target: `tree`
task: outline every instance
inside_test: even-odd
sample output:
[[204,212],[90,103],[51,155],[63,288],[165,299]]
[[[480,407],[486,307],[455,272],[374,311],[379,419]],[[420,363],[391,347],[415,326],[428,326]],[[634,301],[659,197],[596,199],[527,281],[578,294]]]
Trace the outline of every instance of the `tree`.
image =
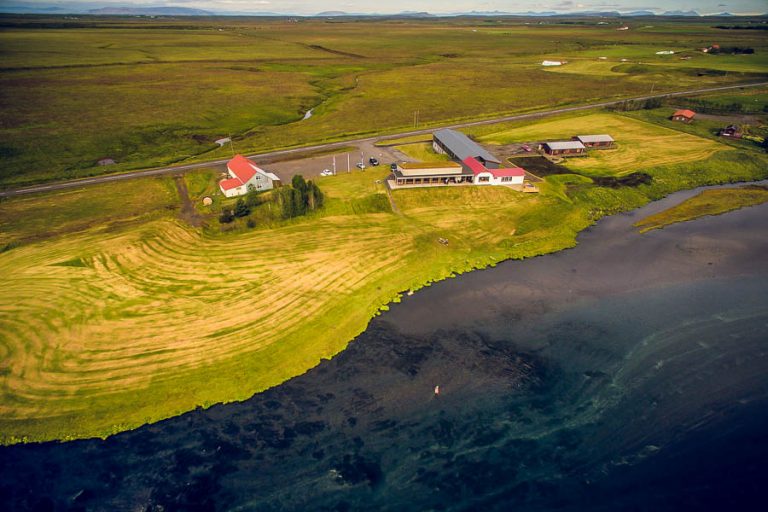
[[315,210],[323,207],[324,200],[324,196],[322,192],[318,186],[312,181],[307,181],[307,205],[309,210]]
[[293,216],[300,216],[305,214],[307,210],[305,199],[305,189],[304,191],[297,189],[292,189],[292,199],[291,199],[293,206]]
[[302,194],[306,192],[307,188],[307,183],[304,179],[302,175],[298,174],[293,176],[291,184],[293,188],[302,192]]
[[242,198],[237,200],[234,211],[234,216],[241,218],[250,215],[250,209]]

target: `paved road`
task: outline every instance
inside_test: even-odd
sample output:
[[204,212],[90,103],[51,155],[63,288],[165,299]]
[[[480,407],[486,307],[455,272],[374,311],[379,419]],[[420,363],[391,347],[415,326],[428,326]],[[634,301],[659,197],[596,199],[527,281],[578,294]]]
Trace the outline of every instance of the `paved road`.
[[[331,150],[348,146],[374,142],[384,139],[404,137],[431,133],[440,128],[463,128],[512,121],[538,118],[565,113],[592,109],[616,105],[625,101],[684,96],[752,87],[768,86],[768,82],[754,83],[716,87],[659,94],[594,103],[586,105],[548,110],[533,113],[512,115],[479,121],[458,123],[439,127],[433,127],[382,136],[375,136],[296,148],[249,155],[250,158],[261,160],[284,157],[294,155],[299,157],[304,153],[321,150]],[[4,197],[81,187],[98,184],[152,176],[182,173],[201,168],[226,164],[229,158],[197,163],[134,171],[112,175],[50,183],[0,191],[0,197]]]

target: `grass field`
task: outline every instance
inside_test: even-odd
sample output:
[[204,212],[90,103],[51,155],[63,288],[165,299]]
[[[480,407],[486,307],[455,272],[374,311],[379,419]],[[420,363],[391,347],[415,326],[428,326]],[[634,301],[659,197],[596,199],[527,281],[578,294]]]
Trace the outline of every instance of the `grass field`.
[[[3,443],[108,435],[210,404],[242,399],[303,372],[340,351],[365,328],[370,318],[405,291],[509,258],[527,257],[574,246],[577,233],[604,215],[633,208],[671,192],[704,184],[768,177],[768,157],[756,151],[738,151],[723,147],[704,162],[673,159],[631,169],[651,174],[652,184],[614,189],[595,186],[589,178],[573,174],[548,176],[535,196],[495,187],[396,190],[392,195],[401,215],[392,213],[380,182],[388,170],[381,168],[317,179],[326,194],[326,208],[306,217],[221,234],[217,229],[193,229],[178,220],[171,179],[128,182],[89,196],[83,191],[10,199],[0,204],[4,220],[24,215],[24,223],[7,222],[7,249],[0,254],[0,355],[0,428]],[[210,170],[185,177],[191,195],[204,194],[216,179]],[[611,114],[594,114],[631,134],[647,123]],[[685,133],[684,148],[717,143]],[[623,143],[629,151],[643,139],[630,137]],[[578,116],[554,120],[572,127]],[[114,222],[119,211],[127,215],[128,223]],[[33,237],[40,229],[49,236]],[[144,216],[131,216],[138,207]]]
[[721,144],[661,126],[626,117],[622,115],[609,113],[592,113],[536,123],[532,125],[520,123],[515,127],[481,136],[483,142],[494,144],[507,144],[513,142],[556,140],[568,140],[575,135],[598,134],[608,133],[616,140],[617,148],[609,150],[594,150],[589,152],[589,156],[566,159],[564,165],[575,171],[597,176],[629,174],[641,168],[702,160],[707,158],[716,152],[727,148]]
[[[376,133],[391,133],[412,127],[415,110],[420,112],[420,126],[644,94],[653,87],[657,92],[766,77],[766,41],[757,34],[712,29],[707,22],[693,23],[673,32],[663,20],[654,28],[618,33],[613,26],[524,25],[520,20],[453,19],[378,21],[352,19],[333,23],[302,18],[297,24],[284,19],[164,19],[100,18],[73,20],[3,16],[0,64],[0,156],[3,161],[0,186],[7,187],[55,179],[74,178],[157,165],[227,157],[229,148],[218,149],[212,141],[232,135],[238,152],[254,152]],[[653,55],[660,48],[695,48],[709,40],[756,47],[756,55],[698,56],[688,62]],[[616,71],[594,60],[604,53],[617,63],[620,56],[642,59],[643,66]],[[542,58],[569,58],[573,63],[556,71],[541,69]],[[108,156],[118,164],[101,168],[95,163]],[[315,114],[306,121],[300,120],[310,107]],[[701,69],[723,72],[698,76]]]
[[724,189],[706,190],[676,206],[664,211],[645,218],[634,224],[643,232],[658,229],[672,224],[695,219],[703,216],[718,215],[742,208],[768,202],[768,189],[761,186],[744,187]]

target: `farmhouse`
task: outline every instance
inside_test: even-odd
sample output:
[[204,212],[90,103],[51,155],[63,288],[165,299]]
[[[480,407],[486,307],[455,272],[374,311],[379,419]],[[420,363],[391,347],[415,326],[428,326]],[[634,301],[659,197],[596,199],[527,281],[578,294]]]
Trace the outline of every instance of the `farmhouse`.
[[613,147],[615,141],[610,135],[604,134],[599,135],[585,135],[577,136],[573,137],[573,140],[580,142],[587,148],[593,148],[602,149],[609,148]]
[[437,153],[446,154],[455,160],[461,162],[470,157],[474,158],[481,162],[486,168],[498,168],[502,162],[464,134],[455,130],[447,129],[442,129],[435,132],[433,136],[433,148]]
[[263,170],[246,158],[238,154],[233,159],[228,162],[227,167],[229,178],[224,179],[219,182],[220,189],[226,197],[234,197],[246,194],[251,190],[264,191],[280,186],[280,181],[279,177],[272,173]]
[[682,109],[684,110],[679,110],[674,113],[670,118],[674,121],[679,121],[689,123],[693,120],[696,114],[692,111],[687,109]]
[[543,144],[543,149],[547,154],[555,156],[569,156],[582,155],[586,153],[586,148],[584,144],[576,139],[572,141],[565,141],[547,142]]

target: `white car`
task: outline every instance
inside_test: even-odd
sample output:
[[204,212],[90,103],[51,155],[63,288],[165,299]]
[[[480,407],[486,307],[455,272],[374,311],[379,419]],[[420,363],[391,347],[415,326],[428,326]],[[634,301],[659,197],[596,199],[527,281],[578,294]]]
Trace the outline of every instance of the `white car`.
[[359,169],[364,170],[366,167],[364,163],[360,162],[361,163],[357,163],[356,166]]
[[332,176],[333,174],[332,170],[326,169],[319,174],[322,176]]

